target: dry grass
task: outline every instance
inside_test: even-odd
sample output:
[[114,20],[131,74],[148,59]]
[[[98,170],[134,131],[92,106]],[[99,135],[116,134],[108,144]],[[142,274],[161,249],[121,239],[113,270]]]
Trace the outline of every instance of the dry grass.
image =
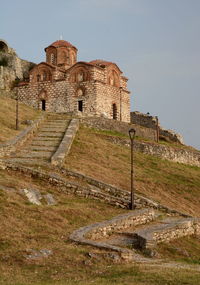
[[[182,270],[174,268],[168,269],[131,264],[113,264],[109,261],[103,258],[88,258],[88,252],[98,253],[103,252],[88,246],[83,246],[74,244],[69,241],[69,234],[76,228],[109,218],[124,212],[124,210],[115,208],[94,200],[77,198],[73,196],[64,194],[60,190],[49,185],[39,180],[21,176],[22,175],[10,172],[0,171],[0,184],[4,186],[16,188],[14,192],[9,191],[7,192],[0,190],[0,213],[1,217],[0,232],[0,284],[5,285],[24,285],[35,284],[33,285],[99,284],[103,285],[112,284],[159,285],[164,284],[169,285],[198,284],[199,273],[192,269]],[[30,204],[25,197],[21,194],[19,190],[26,187],[35,188],[40,190],[44,194],[48,192],[53,193],[54,197],[58,202],[57,206],[40,206]],[[27,249],[47,249],[52,250],[53,255],[46,258],[34,260],[26,260]]]
[[[137,192],[155,200],[165,205],[183,212],[196,216],[200,216],[200,210],[199,206],[200,202],[200,168],[185,165],[163,160],[153,156],[136,153],[135,158],[135,175],[136,181],[135,185]],[[108,141],[97,131],[87,128],[81,127],[79,132],[72,147],[70,154],[67,158],[65,164],[66,168],[78,171],[95,178],[114,185],[125,190],[129,190],[130,184],[130,152],[129,148],[113,144],[112,142]]]
[[[0,230],[0,285],[27,285],[32,284],[36,285],[97,284],[106,285],[112,284],[159,285],[163,284],[167,285],[200,284],[199,272],[192,269],[185,269],[167,268],[130,264],[114,264],[103,258],[92,259],[88,258],[88,252],[101,252],[94,248],[74,244],[69,241],[69,234],[75,229],[88,224],[108,219],[125,211],[94,200],[78,198],[74,196],[64,194],[61,190],[39,180],[25,177],[20,174],[0,170],[0,185],[13,187],[15,191],[2,191],[0,186],[0,213],[1,217]],[[200,169],[160,160],[154,157],[137,154],[135,158],[136,168],[136,185],[137,191],[166,205],[196,215],[200,214],[199,206],[200,198],[199,192],[200,186]],[[68,168],[82,172],[95,178],[115,185],[124,189],[129,189],[129,170],[130,166],[129,159],[130,154],[128,148],[115,145],[105,140],[100,133],[90,129],[81,128],[65,165]],[[177,241],[167,246],[161,245],[158,250],[162,256],[173,259],[196,263],[199,253],[199,245],[197,239],[189,238],[180,243]],[[5,141],[16,135],[15,126],[15,101],[0,96],[0,123],[1,133],[0,142]],[[42,194],[52,193],[58,202],[57,206],[48,206],[43,202],[42,206],[31,205],[20,192],[21,188],[35,188],[40,190]],[[25,258],[28,249],[47,249],[52,250],[53,254],[47,258],[39,259],[30,261]],[[21,120],[32,119],[37,116],[39,112],[20,104]],[[185,257],[182,248],[187,251],[190,257]],[[180,249],[177,254],[172,248],[173,246]]]
[[[16,112],[15,114],[16,106],[16,101],[13,99],[7,97],[0,94],[0,131],[1,129],[0,138],[0,143],[5,142],[10,139],[17,135],[20,131],[26,127],[28,126],[20,123],[20,128],[17,132],[15,129]],[[36,119],[41,112],[32,108],[29,107],[21,103],[19,103],[19,122],[23,122],[25,120],[32,120]]]
[[193,238],[195,237],[188,236],[190,237],[186,237],[172,241],[166,244],[160,244],[158,247],[158,251],[161,255],[166,257],[166,258],[175,260],[179,261],[183,261],[192,264],[199,264],[200,266],[200,238],[198,237]]

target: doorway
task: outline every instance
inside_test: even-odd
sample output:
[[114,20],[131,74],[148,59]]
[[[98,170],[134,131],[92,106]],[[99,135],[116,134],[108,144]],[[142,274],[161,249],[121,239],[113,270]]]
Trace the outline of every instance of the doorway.
[[83,112],[83,101],[81,100],[79,101],[78,102],[78,111]]
[[117,120],[117,107],[115,103],[112,105],[113,117],[114,118],[112,119]]
[[46,100],[41,100],[42,102],[42,110],[45,111],[46,109]]

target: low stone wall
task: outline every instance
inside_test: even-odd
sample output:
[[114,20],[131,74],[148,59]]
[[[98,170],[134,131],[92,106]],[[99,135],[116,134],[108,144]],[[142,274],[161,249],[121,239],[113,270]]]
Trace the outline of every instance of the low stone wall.
[[172,240],[177,239],[184,236],[196,235],[200,235],[200,219],[194,218],[188,218],[186,219],[177,219],[173,221],[171,220],[164,220],[161,224],[150,226],[144,229],[139,230],[133,233],[133,237],[137,240],[137,244],[139,248],[144,249],[149,249],[153,248],[159,243],[164,242],[168,242]]
[[132,124],[114,120],[112,119],[108,119],[101,117],[92,117],[90,118],[82,118],[81,121],[83,124],[89,127],[98,129],[103,130],[114,131],[119,132],[123,134],[128,136],[129,135],[129,131],[132,127],[133,128],[136,130],[136,135],[150,140],[156,141],[156,135],[157,137],[156,130],[148,128],[143,127],[135,124]]
[[[123,190],[117,188],[111,185],[107,184],[86,176],[82,174],[70,171],[63,169],[62,172],[65,178],[64,178],[56,173],[48,173],[41,170],[37,170],[23,166],[18,165],[4,161],[0,160],[0,168],[20,172],[25,176],[41,179],[42,180],[49,184],[59,188],[59,190],[67,194],[74,194],[81,197],[95,199],[110,204],[110,205],[120,207],[125,209],[129,209],[131,200],[130,197],[130,192]],[[151,208],[158,209],[167,213],[173,216],[178,214],[183,216],[188,217],[188,215],[181,213],[177,211],[164,206],[138,194],[135,194],[135,201],[134,199],[136,209],[147,208]],[[76,178],[78,182],[71,182],[69,178]]]
[[162,145],[158,145],[150,143],[147,143],[135,142],[135,150],[143,153],[152,155],[160,157],[164,159],[193,166],[197,166],[200,167],[200,151],[193,151],[186,149],[178,149]]
[[70,236],[70,240],[76,242],[93,246],[103,249],[112,250],[118,252],[120,255],[120,257],[126,260],[132,260],[134,255],[134,251],[116,246],[111,245],[103,242],[97,241],[92,241],[106,237],[115,232],[119,230],[123,230],[132,226],[136,226],[141,224],[145,224],[155,219],[155,212],[151,209],[146,209],[144,210],[134,211],[127,214],[120,215],[110,220],[83,227],[73,232]]
[[8,156],[11,153],[17,150],[17,148],[21,146],[29,139],[34,135],[40,125],[43,121],[45,117],[45,115],[42,115],[39,119],[35,121],[32,125],[28,127],[24,130],[19,133],[19,135],[18,135],[9,141],[0,145],[0,157]]
[[[140,142],[135,140],[134,143],[134,147],[136,151],[144,153],[150,155],[157,156],[164,159],[171,161],[185,164],[193,166],[197,166],[200,167],[200,151],[194,151],[184,148],[186,149],[175,148],[163,145],[147,142]],[[104,135],[100,135],[102,136],[106,139],[112,142],[117,144],[126,146],[130,146],[130,140],[128,139],[117,137]]]
[[87,227],[87,232],[85,233],[85,237],[94,240],[100,239],[104,237],[108,237],[112,234],[117,231],[124,230],[130,227],[148,223],[149,222],[154,220],[155,218],[155,213],[153,209],[145,209],[143,210],[133,211],[133,212],[117,216],[112,219],[108,221],[105,221],[101,223],[98,223],[93,226],[89,229]]
[[63,138],[63,139],[54,155],[51,158],[51,164],[57,166],[62,166],[62,165],[64,162],[65,157],[67,156],[71,148],[71,146],[75,137],[76,133],[79,128],[79,120],[77,119],[72,119],[69,125]]

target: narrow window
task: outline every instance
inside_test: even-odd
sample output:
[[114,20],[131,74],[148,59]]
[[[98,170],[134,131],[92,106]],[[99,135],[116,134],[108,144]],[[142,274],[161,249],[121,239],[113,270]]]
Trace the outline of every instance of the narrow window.
[[42,110],[45,111],[46,109],[46,101],[44,100],[42,100]]
[[47,79],[47,74],[44,70],[43,75],[43,81],[46,81]]
[[83,112],[83,101],[81,100],[79,101],[78,102],[78,111]]
[[40,80],[40,75],[38,73],[37,78],[37,82],[41,81]]

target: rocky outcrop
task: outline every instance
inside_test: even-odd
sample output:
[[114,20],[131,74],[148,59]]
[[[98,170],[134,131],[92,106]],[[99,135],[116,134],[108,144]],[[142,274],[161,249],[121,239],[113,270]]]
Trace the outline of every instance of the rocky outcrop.
[[15,81],[17,77],[22,80],[26,80],[27,79],[29,70],[35,65],[34,63],[23,60],[18,57],[14,49],[10,48],[5,40],[0,39],[0,90],[4,90],[8,91],[12,89],[14,85]]

